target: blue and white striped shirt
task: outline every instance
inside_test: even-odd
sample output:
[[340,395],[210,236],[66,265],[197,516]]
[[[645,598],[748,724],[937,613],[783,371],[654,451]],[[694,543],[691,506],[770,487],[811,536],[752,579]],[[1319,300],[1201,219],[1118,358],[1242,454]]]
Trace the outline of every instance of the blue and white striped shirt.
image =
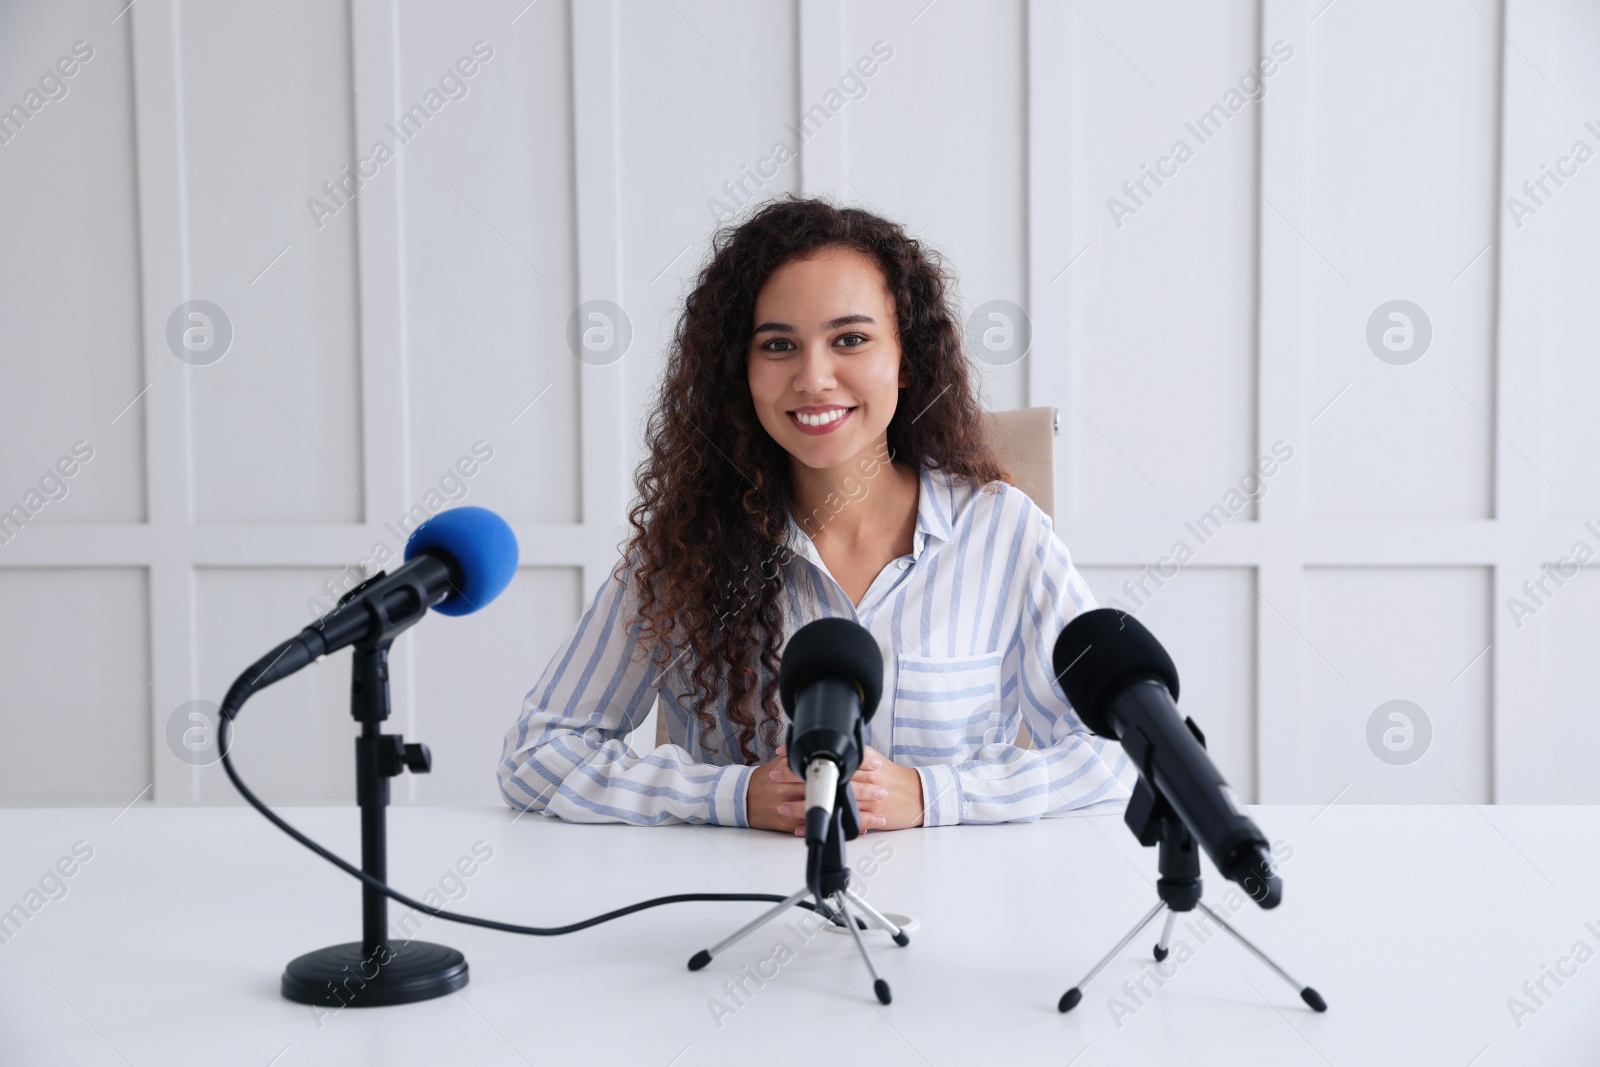
[[[883,568],[857,607],[829,572],[811,540],[790,517],[788,541],[793,554],[784,563],[785,637],[816,617],[845,616],[877,637],[885,666],[883,698],[869,726],[868,744],[920,774],[927,826],[1024,820],[1128,797],[1135,773],[1118,743],[1090,735],[1071,709],[1049,665],[1055,640],[1070,618],[1097,605],[1046,515],[1023,491],[999,482],[999,493],[984,492],[941,470],[922,469],[912,552]],[[702,748],[693,714],[675,696],[690,689],[687,656],[657,667],[636,641],[637,590],[609,574],[571,636],[555,653],[505,737],[497,776],[507,804],[579,822],[700,823],[747,826],[746,795],[753,767],[740,764],[737,736],[719,697],[710,704],[721,724],[715,753]],[[647,717],[658,695],[670,742],[641,756],[630,750],[625,736]],[[1037,749],[1014,745],[1024,719]],[[760,760],[774,757],[757,738]]]

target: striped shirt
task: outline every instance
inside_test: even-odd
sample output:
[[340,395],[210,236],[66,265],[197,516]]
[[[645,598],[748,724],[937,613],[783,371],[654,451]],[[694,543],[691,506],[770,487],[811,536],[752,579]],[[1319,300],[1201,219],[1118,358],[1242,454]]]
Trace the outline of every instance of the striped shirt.
[[[920,774],[927,826],[1029,820],[1097,803],[1126,800],[1135,772],[1118,743],[1091,735],[1072,710],[1050,667],[1053,643],[1070,618],[1097,605],[1044,512],[1021,490],[999,482],[1000,493],[984,492],[944,471],[921,469],[913,551],[884,567],[857,607],[829,572],[810,538],[790,516],[787,543],[793,554],[781,563],[786,637],[814,618],[840,616],[861,624],[878,640],[885,670],[883,697],[868,727],[868,744]],[[720,696],[708,705],[720,723],[707,752],[690,709],[676,695],[690,690],[687,656],[655,666],[637,641],[637,592],[628,569],[621,578],[609,574],[571,635],[555,653],[504,739],[498,773],[501,792],[509,805],[579,822],[700,823],[747,826],[746,794],[754,767],[740,763],[737,735]],[[670,743],[639,755],[630,749],[625,736],[646,718],[659,696]],[[1024,721],[1038,747],[1028,750],[1014,744]],[[775,756],[757,738],[759,760]]]

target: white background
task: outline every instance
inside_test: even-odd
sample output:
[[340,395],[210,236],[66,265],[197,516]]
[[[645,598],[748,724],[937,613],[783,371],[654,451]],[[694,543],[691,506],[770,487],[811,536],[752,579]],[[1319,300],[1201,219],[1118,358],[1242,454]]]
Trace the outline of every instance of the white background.
[[[1588,754],[1600,737],[1584,675],[1600,624],[1600,584],[1586,567],[1519,621],[1506,602],[1581,540],[1600,550],[1596,358],[1593,331],[1600,162],[1590,161],[1515,216],[1506,202],[1600,129],[1600,8],[1574,1],[1164,3],[940,0],[899,3],[550,0],[436,4],[311,0],[13,2],[0,9],[0,107],[11,107],[80,39],[94,56],[1,147],[0,508],[10,508],[79,440],[95,455],[0,552],[0,804],[235,803],[219,767],[189,767],[168,748],[168,720],[188,700],[217,700],[242,667],[311,618],[306,602],[372,549],[477,441],[494,449],[463,497],[513,522],[524,564],[507,594],[476,617],[432,620],[396,645],[395,728],[434,747],[435,773],[395,782],[397,802],[496,803],[493,764],[521,701],[615,559],[651,392],[678,309],[736,182],[880,40],[894,52],[757,193],[821,193],[895,217],[947,257],[965,312],[991,298],[1020,303],[1032,315],[1032,353],[1001,369],[977,363],[987,407],[1057,406],[1057,528],[1103,602],[1185,539],[1195,558],[1136,607],[1180,665],[1184,703],[1242,796],[1265,802],[1593,802],[1600,794]],[[354,798],[343,656],[256,697],[236,732],[240,764],[273,803],[346,802]],[[342,210],[317,224],[306,202],[369,147],[479,40],[494,54]],[[566,321],[579,302],[599,297],[626,308],[635,340],[619,363],[588,367],[566,347]],[[167,347],[168,317],[193,297],[221,305],[235,334],[221,362],[190,367]],[[1419,362],[1391,366],[1367,347],[1367,318],[1393,298],[1422,306],[1434,338]],[[1394,698],[1425,709],[1433,741],[1417,763],[1386,765],[1367,747],[1368,716]],[[1187,529],[1280,440],[1295,450],[1266,489],[1204,545]],[[1204,144],[1188,129],[1278,42],[1293,53]],[[1107,204],[1182,138],[1195,155],[1120,220]]]

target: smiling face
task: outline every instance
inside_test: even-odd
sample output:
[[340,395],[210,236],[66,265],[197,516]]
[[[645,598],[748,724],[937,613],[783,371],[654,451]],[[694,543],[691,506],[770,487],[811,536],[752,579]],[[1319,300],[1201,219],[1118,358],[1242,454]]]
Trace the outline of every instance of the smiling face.
[[758,295],[754,310],[754,331],[747,356],[748,383],[763,428],[799,463],[815,469],[831,469],[854,461],[883,440],[904,386],[894,304],[876,260],[854,249],[829,248],[803,259],[791,260],[774,271]]

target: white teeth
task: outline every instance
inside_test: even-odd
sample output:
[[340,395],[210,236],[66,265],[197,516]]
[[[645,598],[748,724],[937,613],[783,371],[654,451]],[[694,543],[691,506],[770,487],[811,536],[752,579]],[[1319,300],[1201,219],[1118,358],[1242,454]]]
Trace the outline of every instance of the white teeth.
[[852,409],[840,408],[829,412],[817,414],[794,413],[796,418],[801,422],[809,426],[821,426],[829,424],[845,416]]

